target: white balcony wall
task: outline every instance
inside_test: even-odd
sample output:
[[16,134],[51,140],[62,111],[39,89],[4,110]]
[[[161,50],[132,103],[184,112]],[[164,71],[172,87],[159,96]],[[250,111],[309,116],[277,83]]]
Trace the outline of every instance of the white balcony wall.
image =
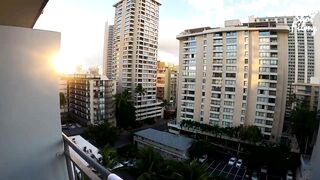
[[51,62],[52,56],[59,51],[60,41],[60,33],[26,28],[4,26],[0,26],[0,179],[9,179],[58,180],[68,179],[65,157],[57,155],[63,151],[63,142],[61,132],[59,107],[58,84],[58,78],[54,72]]

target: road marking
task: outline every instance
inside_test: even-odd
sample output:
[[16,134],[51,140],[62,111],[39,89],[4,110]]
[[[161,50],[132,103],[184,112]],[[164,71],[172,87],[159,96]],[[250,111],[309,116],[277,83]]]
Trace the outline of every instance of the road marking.
[[246,170],[245,168],[245,171],[243,175],[242,180],[243,180],[246,175],[247,168]]
[[206,170],[207,171],[211,166],[214,162],[213,160]]
[[231,171],[234,167],[235,166],[232,166],[229,171],[227,175],[225,176],[228,177]]
[[227,165],[226,163],[225,165],[221,171],[220,172],[218,176],[220,176],[220,175],[223,171]]
[[238,173],[240,169],[239,167],[235,175],[233,180],[235,180],[235,178],[236,178]]
[[220,161],[219,164],[213,169],[209,175],[210,177],[211,175],[221,163]]
[[201,166],[202,167],[207,167],[205,166],[209,164],[207,162],[209,161],[206,161],[202,163]]

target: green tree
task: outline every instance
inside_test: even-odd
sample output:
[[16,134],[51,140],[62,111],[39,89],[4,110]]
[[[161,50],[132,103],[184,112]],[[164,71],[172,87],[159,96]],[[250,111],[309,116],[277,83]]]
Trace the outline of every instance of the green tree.
[[246,138],[249,142],[254,143],[260,142],[262,140],[263,136],[260,129],[256,126],[252,125],[253,126],[248,126],[244,129],[246,129],[246,136],[247,136]]
[[164,99],[162,103],[161,102],[161,107],[164,107],[166,111],[167,110],[168,110],[171,104],[168,100]]
[[138,152],[138,156],[137,156],[139,160],[137,162],[137,167],[141,172],[156,171],[158,166],[163,162],[163,160],[162,156],[153,149],[154,148],[149,147],[145,147]]
[[102,153],[103,161],[103,165],[108,168],[111,168],[117,165],[118,163],[118,159],[117,152],[113,149],[111,148],[107,145],[106,144],[103,148]]
[[135,108],[133,104],[131,94],[128,90],[124,90],[124,91],[115,95],[116,113],[117,124],[118,126],[123,128],[127,128],[133,125],[135,121],[136,117],[135,116]]
[[296,136],[302,151],[303,149],[305,154],[308,152],[308,147],[310,144],[310,138],[312,138],[317,128],[318,128],[319,120],[317,117],[317,112],[309,110],[309,106],[304,103],[302,103],[302,104],[296,107],[292,112],[290,116],[290,119],[292,123],[292,130],[293,132]]
[[140,172],[140,176],[137,178],[141,180],[152,179],[158,179],[156,178],[160,175],[159,171],[162,168],[164,160],[160,154],[156,152],[153,148],[149,147],[145,147],[138,152],[138,160],[136,164],[136,166],[139,172]]
[[66,98],[64,94],[65,93],[60,92],[59,94],[60,102],[59,100],[60,104],[60,107],[62,107],[66,105]]
[[139,151],[138,156],[138,160],[136,166],[137,170],[139,171],[139,175],[138,180],[156,180],[160,179],[175,180],[205,180],[209,179],[206,171],[198,164],[196,160],[192,161],[178,161],[170,159],[165,159],[157,152],[153,148],[145,147]]
[[237,138],[243,140],[247,140],[252,143],[256,143],[261,141],[263,137],[261,132],[258,127],[254,126],[248,126],[228,127],[219,127],[215,125],[214,126],[194,121],[190,120],[182,120],[180,124],[181,127],[190,130],[190,129],[194,131],[197,130],[201,130],[199,131],[210,133],[214,135],[220,135],[220,139],[222,134],[231,138]]
[[[142,100],[146,93],[147,93],[145,88],[143,88],[142,84],[139,83],[136,87],[135,89],[135,93],[139,95],[141,100]],[[142,101],[139,102],[140,106],[140,109],[141,111]],[[136,97],[137,102],[138,101],[138,97]],[[140,118],[139,120],[141,120],[141,115]]]
[[192,160],[194,161],[186,162],[178,162],[176,167],[174,171],[177,173],[172,174],[177,177],[183,177],[184,180],[206,180],[209,178],[206,171],[202,168],[196,160]]
[[195,159],[197,160],[202,156],[209,153],[209,152],[213,152],[214,151],[214,147],[208,142],[199,140],[197,141],[193,141],[191,146],[188,151],[190,159]]
[[104,123],[97,125],[92,125],[88,126],[86,130],[84,132],[84,137],[87,139],[96,146],[100,148],[102,148],[106,145],[108,144],[112,144],[116,141],[118,136],[118,132],[116,128],[111,126],[108,122],[104,122]]
[[139,94],[140,96],[144,96],[146,94],[146,90],[147,89],[143,88],[142,84],[138,84],[135,89],[135,93]]

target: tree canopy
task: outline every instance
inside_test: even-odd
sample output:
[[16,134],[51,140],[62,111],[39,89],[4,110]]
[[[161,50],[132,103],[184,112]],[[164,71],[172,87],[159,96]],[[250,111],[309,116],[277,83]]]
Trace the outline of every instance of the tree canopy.
[[213,145],[208,142],[200,140],[196,141],[193,141],[192,145],[191,146],[188,151],[188,154],[190,159],[194,159],[198,160],[201,156],[208,154],[208,152],[212,152],[214,149]]
[[104,166],[108,168],[111,168],[117,165],[118,163],[118,158],[116,150],[115,150],[111,148],[107,145],[106,144],[103,148],[102,153],[103,161],[102,161]]
[[254,126],[246,126],[228,127],[220,127],[216,125],[213,126],[208,124],[201,123],[196,121],[188,120],[182,120],[180,124],[181,127],[190,130],[190,129],[195,131],[200,130],[198,131],[209,133],[216,136],[221,135],[219,136],[223,135],[227,136],[231,138],[236,138],[253,143],[256,143],[261,141],[263,137],[261,132],[258,127]]
[[213,179],[215,178],[210,178],[204,168],[202,168],[198,162],[194,160],[190,161],[179,161],[168,159],[163,158],[160,154],[150,147],[145,147],[139,151],[138,156],[138,160],[136,166],[139,175],[138,180],[156,180],[160,179],[171,180],[202,180]]
[[118,132],[116,128],[111,126],[108,122],[104,122],[104,123],[97,125],[92,125],[88,126],[84,133],[84,137],[90,141],[93,144],[99,148],[103,148],[106,145],[111,144],[111,145],[116,141],[118,136]]
[[141,96],[142,95],[143,97],[146,93],[146,90],[147,89],[143,88],[142,84],[138,84],[135,89],[135,93],[139,94]]
[[116,112],[117,126],[124,128],[127,128],[133,125],[135,121],[136,117],[134,103],[133,105],[131,93],[127,90],[122,91],[124,92],[118,93],[115,96]]
[[304,150],[304,152],[307,152],[310,141],[309,139],[313,137],[314,133],[318,127],[319,125],[319,120],[317,117],[317,112],[315,111],[310,111],[308,106],[303,103],[302,104],[298,106],[291,112],[290,117],[290,121],[292,122],[292,126],[291,127],[292,131],[296,136],[298,140],[301,150]]

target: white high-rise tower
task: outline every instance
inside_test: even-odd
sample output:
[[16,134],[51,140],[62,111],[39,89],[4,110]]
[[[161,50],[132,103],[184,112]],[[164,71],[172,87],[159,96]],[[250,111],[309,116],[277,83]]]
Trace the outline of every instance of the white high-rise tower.
[[[113,60],[115,63],[115,70],[117,85],[117,93],[127,89],[131,92],[135,100],[136,114],[136,120],[143,120],[149,118],[161,117],[161,107],[159,106],[161,102],[157,102],[156,97],[156,84],[157,62],[158,36],[159,10],[160,2],[157,0],[121,0],[114,4],[115,10],[115,14],[113,34]],[[146,91],[143,95],[135,93],[135,89],[140,83]]]

